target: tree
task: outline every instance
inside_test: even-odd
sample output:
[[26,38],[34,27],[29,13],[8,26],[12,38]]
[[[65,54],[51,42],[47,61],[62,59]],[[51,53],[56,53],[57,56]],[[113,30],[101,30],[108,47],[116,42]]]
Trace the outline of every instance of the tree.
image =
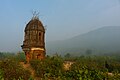
[[68,53],[63,57],[68,58],[72,57],[71,56],[70,53]]
[[86,55],[91,55],[92,54],[92,50],[88,49],[87,51],[86,49]]
[[0,59],[3,59],[4,57],[4,55],[1,51],[0,53]]

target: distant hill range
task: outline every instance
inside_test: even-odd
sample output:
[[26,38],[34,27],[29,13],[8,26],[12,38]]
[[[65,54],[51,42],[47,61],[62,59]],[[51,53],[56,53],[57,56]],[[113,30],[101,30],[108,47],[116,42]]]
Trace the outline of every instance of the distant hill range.
[[98,54],[102,53],[115,52],[119,52],[120,50],[120,26],[106,26],[108,27],[103,27],[96,30],[94,30],[84,34],[76,36],[70,39],[58,41],[51,42],[47,42],[46,46],[47,48],[47,52],[48,54],[55,53],[56,53],[56,52],[61,54],[68,53],[72,53],[76,55],[79,54],[84,54],[87,49],[88,51],[88,49],[93,51],[94,55],[95,53]]

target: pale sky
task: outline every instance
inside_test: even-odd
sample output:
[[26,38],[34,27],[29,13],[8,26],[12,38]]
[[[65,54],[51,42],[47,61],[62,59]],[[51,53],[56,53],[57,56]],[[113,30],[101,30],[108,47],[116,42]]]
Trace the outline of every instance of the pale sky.
[[108,26],[120,26],[120,0],[1,0],[0,5],[0,51],[7,51],[9,52],[20,51],[21,49],[20,45],[21,46],[23,42],[24,33],[24,29],[27,23],[31,20],[32,16],[32,11],[36,11],[40,12],[40,16],[39,17],[42,22],[44,25],[45,27],[47,24],[46,37],[46,41],[64,40],[90,31],[101,27]]

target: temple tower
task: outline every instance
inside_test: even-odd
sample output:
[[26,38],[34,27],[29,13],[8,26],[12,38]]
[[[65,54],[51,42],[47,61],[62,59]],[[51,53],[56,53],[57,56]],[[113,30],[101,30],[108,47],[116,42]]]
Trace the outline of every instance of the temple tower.
[[33,59],[40,59],[40,60],[45,58],[46,51],[45,46],[45,29],[42,23],[37,16],[33,16],[33,17],[28,23],[26,26],[24,31],[25,33],[23,44],[22,46],[21,46],[26,56],[26,61],[28,62]]

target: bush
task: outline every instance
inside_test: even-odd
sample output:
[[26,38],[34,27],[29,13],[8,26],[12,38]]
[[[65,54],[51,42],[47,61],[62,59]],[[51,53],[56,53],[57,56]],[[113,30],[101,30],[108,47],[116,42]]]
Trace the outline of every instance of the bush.
[[34,60],[30,61],[30,63],[34,70],[35,70],[36,76],[43,78],[47,78],[45,77],[50,78],[55,78],[53,77],[57,78],[62,75],[63,62],[61,58],[59,57],[54,57],[50,58],[47,58],[43,60],[39,61],[41,60]]
[[[118,80],[120,79],[119,70],[119,63],[117,61],[113,62],[110,62],[109,60],[109,66],[112,66],[107,69],[105,66],[105,64],[106,58],[102,57],[98,56],[100,57],[87,57],[77,58],[73,64],[71,65],[70,70],[64,70],[63,67],[63,60],[62,58],[58,56],[53,56],[55,57],[48,57],[44,60],[34,60],[30,61],[30,63],[32,67],[35,71],[36,76],[43,78],[41,79],[49,80],[47,79],[54,80]],[[113,73],[110,76],[108,71],[109,71],[110,68],[111,70],[115,72]],[[74,60],[72,59],[74,58],[69,58],[70,62],[71,61],[70,59]]]
[[29,71],[24,69],[19,63],[13,60],[7,59],[8,60],[3,60],[0,64],[0,68],[3,72],[3,76],[5,80],[14,80],[12,79],[16,80],[21,79],[19,78],[26,80],[28,80],[29,79],[31,74],[30,73]]
[[25,54],[21,52],[20,52],[18,53],[17,54],[15,57],[16,59],[17,60],[21,62],[25,62],[26,60]]
[[4,80],[3,75],[3,71],[4,70],[0,69],[0,80]]
[[79,67],[79,63],[78,65],[77,63],[78,66],[72,66],[71,68],[71,72],[74,74],[72,76],[70,75],[72,79],[79,80],[101,80],[105,77],[100,70],[90,69],[86,66]]

